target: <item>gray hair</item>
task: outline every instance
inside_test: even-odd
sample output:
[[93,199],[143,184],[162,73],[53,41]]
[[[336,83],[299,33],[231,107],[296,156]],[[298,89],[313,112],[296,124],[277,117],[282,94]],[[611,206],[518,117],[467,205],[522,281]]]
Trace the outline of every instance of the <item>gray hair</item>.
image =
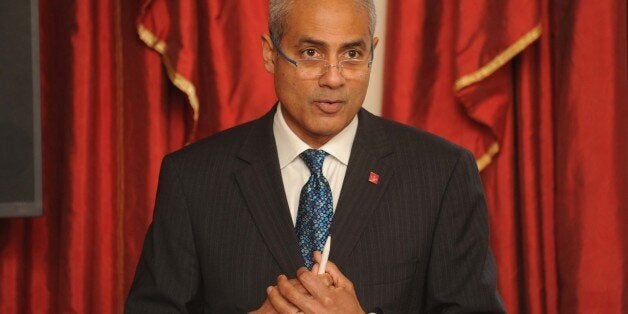
[[[269,9],[269,29],[270,35],[279,42],[285,33],[287,25],[286,19],[290,10],[294,4],[295,0],[270,0]],[[374,35],[376,23],[376,9],[373,0],[354,0],[356,3],[367,11],[369,15],[369,33],[372,38]]]

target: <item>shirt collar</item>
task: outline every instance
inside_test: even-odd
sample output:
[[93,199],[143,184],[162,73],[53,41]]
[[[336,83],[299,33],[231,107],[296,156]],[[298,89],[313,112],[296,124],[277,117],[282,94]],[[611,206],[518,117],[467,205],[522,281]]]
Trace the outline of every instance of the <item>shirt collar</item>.
[[[292,162],[301,153],[311,147],[301,140],[288,126],[283,116],[282,111],[281,104],[279,104],[276,111],[273,122],[273,131],[278,153],[280,169],[282,169]],[[348,165],[352,145],[357,131],[358,119],[356,115],[349,124],[339,133],[318,149],[323,150],[345,165]]]

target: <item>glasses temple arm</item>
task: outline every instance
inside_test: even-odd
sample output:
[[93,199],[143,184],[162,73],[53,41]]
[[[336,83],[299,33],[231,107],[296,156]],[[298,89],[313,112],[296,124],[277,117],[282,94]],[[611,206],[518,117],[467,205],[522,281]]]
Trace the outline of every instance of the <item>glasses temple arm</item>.
[[[295,66],[298,66],[296,61],[289,57],[284,53],[280,47],[279,43],[273,35],[270,35],[272,44],[281,56],[287,61]],[[374,46],[375,45],[371,44],[370,53],[371,54],[369,62],[369,67],[371,66],[374,60]]]
[[273,35],[270,35],[272,43],[275,48],[282,57],[287,61],[295,66],[298,66],[296,61],[292,59],[285,54],[280,47],[279,43]]

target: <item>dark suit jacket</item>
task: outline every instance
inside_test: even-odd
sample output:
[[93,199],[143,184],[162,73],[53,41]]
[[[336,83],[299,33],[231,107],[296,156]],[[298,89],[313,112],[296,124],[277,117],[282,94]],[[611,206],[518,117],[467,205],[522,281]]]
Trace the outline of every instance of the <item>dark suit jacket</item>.
[[[466,151],[433,135],[379,118],[362,109],[359,113],[359,124],[343,186],[331,228],[333,242],[330,258],[354,284],[361,304],[367,310],[379,308],[385,313],[409,312],[416,313],[501,312],[503,308],[495,287],[495,266],[489,248],[487,212],[481,183],[473,157]],[[284,191],[272,129],[274,109],[260,119],[234,128],[200,141],[165,157],[162,165],[153,222],[149,229],[126,307],[128,313],[206,312],[211,313],[245,312],[258,308],[264,300],[266,287],[274,284],[279,273],[294,277],[296,270],[303,265]],[[369,182],[370,171],[379,174],[379,184]]]

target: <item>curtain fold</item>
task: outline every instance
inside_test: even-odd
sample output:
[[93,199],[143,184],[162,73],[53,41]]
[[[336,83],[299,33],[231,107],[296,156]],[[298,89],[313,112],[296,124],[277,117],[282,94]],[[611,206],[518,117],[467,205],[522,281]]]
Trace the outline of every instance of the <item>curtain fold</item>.
[[53,1],[42,0],[39,5],[40,19],[40,47],[42,95],[43,217],[0,220],[0,313],[120,313],[133,275],[147,226],[151,219],[159,166],[164,153],[183,146],[185,138],[184,107],[168,104],[181,98],[168,90],[167,79],[158,55],[147,49],[137,36],[135,20],[140,10],[140,2],[118,0],[84,1],[65,0]]
[[619,134],[628,134],[626,50],[626,2],[599,3],[561,0],[495,2],[483,1],[442,3],[430,1],[390,2],[388,29],[386,61],[386,91],[383,111],[385,115],[439,134],[471,150],[476,156],[485,186],[491,223],[491,242],[498,265],[500,290],[510,313],[622,313],[626,311],[626,271],[627,177],[627,144]]
[[564,287],[561,291],[560,308],[571,313],[589,313],[593,312],[624,313],[628,310],[628,149],[628,49],[627,16],[628,6],[626,1],[607,1],[601,2],[561,0],[550,2],[553,48],[552,52],[554,100],[555,143],[556,203],[558,271],[559,284]]
[[272,77],[264,71],[261,59],[261,34],[266,31],[267,1],[133,1],[111,0],[87,1],[64,0],[54,2],[42,0],[39,7],[40,17],[42,100],[44,217],[0,220],[0,313],[120,313],[134,273],[147,227],[151,220],[160,162],[166,153],[181,147],[187,142],[257,117],[270,108],[275,101]]
[[267,31],[268,0],[243,1],[182,0],[177,2],[162,0],[150,0],[145,2],[138,23],[138,32],[147,45],[160,53],[174,85],[186,94],[192,111],[189,140],[200,138],[256,118],[267,112],[276,100],[272,76],[265,71],[261,57],[261,35]]
[[[442,135],[470,149],[477,158],[487,194],[491,224],[491,240],[499,269],[499,286],[510,313],[625,313],[628,309],[628,207],[628,147],[626,139],[628,125],[627,12],[626,1],[599,2],[562,0],[510,1],[389,1],[384,115]],[[0,220],[0,313],[121,313],[151,217],[161,157],[188,142],[261,115],[276,101],[271,77],[262,66],[260,34],[266,31],[267,0],[94,1],[40,0],[44,217]]]

